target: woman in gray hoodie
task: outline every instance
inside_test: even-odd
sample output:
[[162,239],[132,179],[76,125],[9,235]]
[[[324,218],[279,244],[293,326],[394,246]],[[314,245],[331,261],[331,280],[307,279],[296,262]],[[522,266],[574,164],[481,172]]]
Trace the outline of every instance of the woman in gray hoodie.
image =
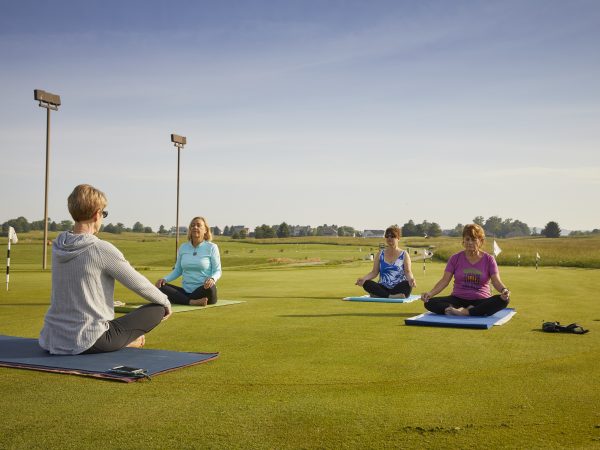
[[[39,340],[40,346],[53,354],[72,354],[110,352],[126,347],[143,347],[145,340],[145,334],[171,315],[171,306],[168,298],[147,279],[134,269],[115,246],[95,236],[108,213],[105,209],[107,202],[104,193],[87,184],[76,186],[68,199],[69,211],[75,222],[73,230],[61,233],[53,242],[52,253],[52,278],[51,305],[46,315]],[[143,306],[119,318],[114,319],[114,289],[115,279],[152,303]]]

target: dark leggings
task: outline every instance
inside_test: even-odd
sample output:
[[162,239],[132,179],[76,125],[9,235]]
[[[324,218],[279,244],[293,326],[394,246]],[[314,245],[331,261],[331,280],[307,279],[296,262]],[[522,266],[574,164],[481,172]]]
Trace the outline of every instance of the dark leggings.
[[490,316],[507,307],[508,302],[503,300],[500,295],[495,295],[486,299],[474,300],[465,300],[454,296],[440,297],[433,297],[424,304],[426,309],[437,314],[445,314],[445,309],[451,306],[457,308],[465,308],[472,306],[468,311],[471,316]]
[[83,352],[83,354],[101,353],[115,351],[125,347],[136,339],[155,328],[162,321],[166,311],[164,306],[157,304],[147,304],[123,316],[108,322],[109,328],[89,349]]
[[372,280],[366,280],[363,285],[364,290],[373,296],[380,298],[387,298],[391,295],[398,294],[404,294],[406,298],[411,294],[412,288],[407,280],[401,282],[390,289]]
[[215,284],[210,288],[207,289],[202,286],[198,288],[191,293],[188,293],[181,287],[169,284],[164,284],[160,289],[163,293],[167,295],[171,303],[189,305],[191,299],[199,299],[205,297],[208,299],[208,304],[213,304],[217,303],[217,289]]

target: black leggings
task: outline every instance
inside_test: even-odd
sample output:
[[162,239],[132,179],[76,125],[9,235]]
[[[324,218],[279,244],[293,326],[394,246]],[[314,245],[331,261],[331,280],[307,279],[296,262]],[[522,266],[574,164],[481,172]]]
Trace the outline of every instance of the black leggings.
[[470,316],[490,316],[507,307],[508,302],[502,299],[500,295],[495,295],[486,299],[474,300],[465,300],[454,296],[440,297],[433,297],[424,304],[426,309],[437,314],[445,314],[445,309],[451,306],[457,308],[466,308],[473,305],[473,307],[468,309]]
[[118,350],[127,346],[127,345],[154,328],[162,321],[166,311],[164,306],[152,303],[142,306],[123,316],[108,322],[109,328],[90,348],[82,353],[86,354],[110,352]]
[[363,287],[366,292],[379,298],[387,298],[391,295],[398,294],[404,294],[406,298],[411,294],[412,288],[407,280],[401,282],[390,289],[372,280],[368,280],[364,282]]
[[205,297],[208,299],[208,304],[213,304],[217,303],[217,289],[215,284],[210,288],[207,289],[202,286],[198,288],[191,293],[188,293],[181,287],[169,284],[164,284],[160,289],[163,293],[167,295],[171,303],[189,305],[191,299],[199,299]]

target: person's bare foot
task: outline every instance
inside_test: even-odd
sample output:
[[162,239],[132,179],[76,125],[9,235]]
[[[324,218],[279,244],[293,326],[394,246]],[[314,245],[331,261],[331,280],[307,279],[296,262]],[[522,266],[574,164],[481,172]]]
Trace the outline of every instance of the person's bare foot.
[[145,344],[145,335],[141,335],[135,340],[128,344],[127,347],[140,348],[142,348]]
[[469,311],[467,309],[463,308],[455,308],[451,306],[445,309],[445,314],[447,315],[462,316],[467,316],[469,315]]
[[407,297],[403,294],[399,293],[397,294],[393,294],[389,295],[389,298],[398,299],[404,299]]
[[208,297],[204,297],[200,299],[191,299],[189,304],[193,306],[200,306],[202,307],[207,306],[208,301]]

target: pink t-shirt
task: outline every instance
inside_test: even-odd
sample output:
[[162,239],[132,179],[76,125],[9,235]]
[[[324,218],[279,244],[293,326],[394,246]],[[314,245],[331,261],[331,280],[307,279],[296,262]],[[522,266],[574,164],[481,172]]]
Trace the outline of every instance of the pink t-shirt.
[[465,300],[474,300],[483,299],[491,297],[491,291],[489,281],[492,275],[498,273],[498,268],[495,260],[490,254],[483,252],[480,261],[475,264],[471,264],[468,260],[464,251],[462,251],[452,256],[448,262],[445,271],[454,275],[454,283],[452,295]]

